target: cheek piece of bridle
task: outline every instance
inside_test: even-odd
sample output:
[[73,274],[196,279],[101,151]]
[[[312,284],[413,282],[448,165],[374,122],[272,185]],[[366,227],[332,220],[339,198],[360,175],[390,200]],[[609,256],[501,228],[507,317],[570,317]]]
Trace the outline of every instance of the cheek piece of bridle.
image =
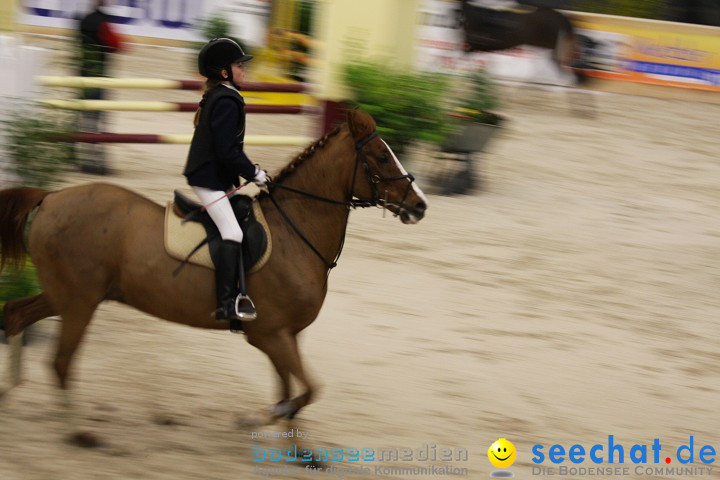
[[[268,187],[279,188],[296,193],[315,200],[334,204],[343,205],[350,209],[371,207],[382,205],[383,210],[390,205],[398,207],[398,211],[393,216],[397,216],[408,210],[405,202],[415,179],[411,174],[388,177],[382,177],[372,172],[363,149],[369,142],[378,136],[377,132],[372,132],[371,134],[355,143],[356,159],[350,193],[347,200],[343,201],[336,200],[300,190],[274,182],[270,178],[267,182]],[[278,203],[272,194],[272,190],[268,189],[268,195],[272,202],[286,222],[303,241],[323,262],[329,271],[336,266],[343,249],[345,234],[335,258],[332,262],[327,260],[307,238],[292,221]],[[379,183],[385,183],[402,180],[408,180],[408,184],[400,202],[396,204],[387,202],[387,189],[383,199],[379,199],[378,187]],[[364,174],[371,191],[371,196],[369,200],[356,199],[354,194],[358,168],[362,161]]]

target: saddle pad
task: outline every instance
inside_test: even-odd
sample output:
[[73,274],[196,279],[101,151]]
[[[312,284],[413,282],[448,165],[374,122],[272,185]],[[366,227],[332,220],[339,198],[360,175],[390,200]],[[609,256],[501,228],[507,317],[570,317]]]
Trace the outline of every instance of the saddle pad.
[[[165,212],[164,233],[164,242],[167,253],[173,258],[184,261],[193,249],[206,238],[206,232],[201,223],[191,221],[183,223],[183,219],[174,213],[174,202],[168,202]],[[270,257],[272,250],[272,242],[269,228],[258,202],[253,202],[253,210],[257,221],[261,224],[267,235],[267,247],[264,254],[256,264],[250,269],[249,274],[260,270]],[[206,243],[188,259],[189,263],[213,269],[215,268],[210,254],[209,244]]]

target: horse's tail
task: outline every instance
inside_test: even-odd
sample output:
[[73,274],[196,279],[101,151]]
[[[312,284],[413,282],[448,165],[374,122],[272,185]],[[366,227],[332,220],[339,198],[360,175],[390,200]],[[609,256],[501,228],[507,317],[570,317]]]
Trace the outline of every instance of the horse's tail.
[[23,187],[4,190],[0,191],[0,273],[8,263],[17,267],[23,264],[26,254],[24,239],[25,227],[30,214],[43,200],[50,192],[40,189]]

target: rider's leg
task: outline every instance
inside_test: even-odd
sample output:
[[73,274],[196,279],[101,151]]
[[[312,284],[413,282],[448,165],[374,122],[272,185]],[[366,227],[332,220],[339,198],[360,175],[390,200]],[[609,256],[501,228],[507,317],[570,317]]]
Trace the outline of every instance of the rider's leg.
[[207,210],[220,232],[222,240],[216,272],[217,309],[215,313],[216,320],[227,321],[231,319],[239,319],[245,321],[250,321],[256,319],[256,312],[253,303],[247,295],[242,260],[242,252],[241,243],[243,239],[243,233],[235,216],[229,200],[222,191],[215,191],[203,188],[193,187],[193,189]]

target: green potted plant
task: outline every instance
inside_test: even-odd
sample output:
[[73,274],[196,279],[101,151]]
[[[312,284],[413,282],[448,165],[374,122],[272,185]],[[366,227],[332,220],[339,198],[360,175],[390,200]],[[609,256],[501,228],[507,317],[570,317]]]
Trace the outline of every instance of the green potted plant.
[[499,107],[499,100],[494,90],[494,86],[484,71],[480,71],[472,74],[461,80],[459,89],[462,93],[458,95],[450,112],[450,116],[454,119],[454,129],[447,137],[441,147],[444,152],[479,152],[483,151],[488,141],[493,137],[504,119],[491,111]]
[[353,102],[375,117],[379,132],[397,154],[401,154],[406,147],[416,140],[438,145],[443,152],[464,154],[464,171],[458,172],[448,179],[447,171],[443,168],[436,168],[434,172],[438,177],[443,193],[464,193],[474,188],[476,183],[472,171],[470,157],[472,152],[482,151],[490,137],[495,133],[503,118],[491,111],[500,105],[493,85],[485,73],[481,72],[465,77],[456,77],[435,73],[415,73],[401,72],[383,65],[366,62],[346,65],[343,71],[345,83],[351,92]]
[[447,108],[446,101],[450,78],[444,75],[431,73],[419,73],[399,71],[384,65],[372,63],[353,63],[345,66],[343,71],[345,83],[352,94],[352,102],[372,115],[376,122],[378,131],[396,153],[401,154],[409,144],[415,141],[423,141],[440,144],[450,131],[450,117],[446,114]]
[[74,117],[71,113],[52,111],[32,105],[20,105],[8,117],[0,122],[4,131],[3,148],[8,160],[6,167],[24,186],[46,188],[58,181],[61,175],[77,163],[71,143],[61,141],[62,137],[67,137],[73,130]]
[[480,183],[476,176],[473,161],[473,153],[484,151],[489,140],[498,132],[503,121],[501,116],[492,111],[498,107],[500,102],[495,92],[494,85],[484,71],[479,71],[466,76],[457,77],[453,95],[452,105],[448,113],[452,120],[453,129],[440,145],[441,154],[450,154],[453,159],[462,161],[460,169],[449,175],[445,172],[437,182],[442,188],[441,192],[446,195],[457,194],[464,194],[477,189]]
[[215,38],[230,38],[240,45],[245,53],[250,53],[250,49],[238,38],[231,34],[232,25],[226,14],[220,13],[214,13],[208,17],[201,19],[198,24],[199,33],[206,41],[196,43],[196,48],[198,51],[208,41]]

